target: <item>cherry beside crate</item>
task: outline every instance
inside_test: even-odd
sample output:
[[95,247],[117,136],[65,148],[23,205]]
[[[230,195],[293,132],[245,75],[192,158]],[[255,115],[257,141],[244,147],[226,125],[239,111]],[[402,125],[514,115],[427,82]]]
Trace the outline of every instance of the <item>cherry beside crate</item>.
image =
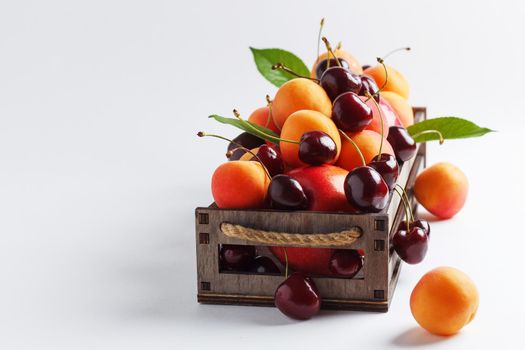
[[[322,308],[330,309],[376,311],[384,312],[388,311],[401,269],[401,260],[392,248],[392,237],[398,226],[405,216],[405,212],[402,202],[397,194],[392,193],[389,204],[382,212],[374,214],[352,214],[337,212],[249,210],[220,209],[214,204],[196,209],[196,232],[198,296],[199,303],[266,306],[274,306],[273,295],[278,285],[284,281],[284,275],[243,272],[221,271],[219,263],[219,248],[221,244],[249,245],[256,246],[257,253],[274,258],[266,246],[298,246],[293,243],[269,243],[245,239],[254,232],[259,235],[280,233],[288,233],[287,238],[314,234],[317,242],[335,233],[346,232],[351,236],[346,243],[332,242],[329,238],[322,244],[301,244],[300,247],[319,248],[358,249],[364,251],[363,269],[352,279],[328,276],[312,276],[322,297]],[[398,182],[406,191],[414,208],[415,204],[412,189],[418,172],[425,167],[426,147],[423,143],[418,145],[417,156],[401,166]],[[416,121],[426,119],[426,107],[415,107],[414,112]],[[236,237],[235,232],[242,232],[243,238]],[[277,264],[284,269],[277,259],[273,259]]]

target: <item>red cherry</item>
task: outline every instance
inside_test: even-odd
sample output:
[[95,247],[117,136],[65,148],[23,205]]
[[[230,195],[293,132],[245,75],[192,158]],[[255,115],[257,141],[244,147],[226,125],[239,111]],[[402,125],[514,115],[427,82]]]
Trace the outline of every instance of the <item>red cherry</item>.
[[299,159],[305,163],[312,165],[320,165],[331,162],[337,156],[337,146],[333,139],[327,134],[321,131],[311,131],[304,133],[301,137],[299,147]]
[[317,287],[312,279],[299,272],[294,272],[282,283],[277,288],[275,292],[274,299],[276,307],[284,314],[289,317],[300,320],[305,320],[310,318],[319,312],[321,303],[321,299]]
[[363,265],[363,256],[360,255],[358,251],[354,250],[349,250],[339,249],[334,252],[331,258],[329,267],[331,271],[335,274],[349,278],[354,278],[361,269]]
[[275,209],[284,210],[303,210],[307,209],[309,203],[306,195],[300,183],[296,179],[291,176],[281,174],[273,177],[268,188],[268,197],[270,201],[270,206]]
[[[416,226],[424,230],[424,231],[430,239],[430,225],[428,221],[423,219],[418,219],[411,222],[410,223],[410,227]],[[408,226],[406,226],[406,221],[402,221],[399,225],[400,228],[404,228]]]
[[374,98],[378,103],[380,100],[379,89],[374,79],[367,75],[362,75],[360,76],[361,82],[361,88],[359,92],[358,91],[358,95],[363,96],[367,96],[367,93],[374,96]]
[[416,264],[422,261],[426,254],[428,247],[428,237],[424,230],[418,227],[413,226],[408,233],[404,228],[400,227],[393,237],[392,243],[396,252],[402,260],[410,264]]
[[262,144],[258,149],[257,154],[256,152],[257,157],[252,157],[251,160],[254,161],[259,161],[259,159],[266,168],[270,174],[270,176],[273,176],[284,173],[284,163],[281,156],[280,152],[275,148],[266,144]]
[[253,264],[255,256],[255,247],[251,246],[233,245],[229,245],[225,244],[220,246],[220,252],[219,256],[221,268],[228,270],[246,271],[250,270]]
[[380,174],[387,184],[390,190],[394,189],[399,173],[399,168],[398,163],[396,159],[393,155],[382,153],[381,155],[375,156],[372,160],[368,165],[376,170]]
[[390,126],[387,140],[391,145],[394,150],[397,159],[404,162],[410,159],[415,155],[416,151],[416,143],[414,140],[405,128],[400,126]]
[[262,139],[246,132],[243,132],[233,139],[234,143],[229,143],[227,150],[231,151],[235,149],[232,154],[228,159],[231,161],[235,160],[239,160],[246,152],[246,151],[242,149],[237,149],[239,148],[239,144],[248,149],[252,149],[260,146],[266,142]]
[[372,109],[364,102],[361,99],[358,95],[352,92],[347,92],[338,96],[333,103],[332,115],[332,119],[337,126],[344,131],[357,132],[364,130],[372,122],[373,116]]
[[343,67],[335,66],[327,69],[323,74],[320,79],[320,83],[323,88],[333,102],[340,94],[351,91],[351,92],[358,93],[361,88],[361,79],[356,75],[351,72],[347,69]]
[[253,266],[252,267],[252,271],[259,274],[280,274],[281,272],[279,268],[277,266],[273,261],[273,260],[266,256],[257,256],[254,260]]
[[379,212],[385,208],[388,202],[389,194],[389,189],[386,183],[379,173],[374,169],[368,166],[362,166],[354,169],[346,176],[344,187],[346,196],[348,201],[352,206],[361,211],[366,213]]
[[316,69],[316,77],[322,77],[323,73],[325,72],[327,68],[338,66],[340,63],[343,68],[349,69],[349,65],[347,61],[339,57],[338,56],[338,60],[337,60],[333,58],[326,58],[320,61],[317,66]]

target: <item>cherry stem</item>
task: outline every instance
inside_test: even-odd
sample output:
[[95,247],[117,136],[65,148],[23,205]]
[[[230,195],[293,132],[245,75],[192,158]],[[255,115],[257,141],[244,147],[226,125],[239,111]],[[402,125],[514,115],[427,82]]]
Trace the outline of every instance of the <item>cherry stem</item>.
[[[406,203],[408,203],[409,207],[411,208],[410,204],[410,200],[407,193],[403,187],[401,185],[397,184],[396,183],[397,188],[401,190],[405,199]],[[410,212],[410,220],[413,221],[414,221],[414,217],[411,209]]]
[[324,26],[325,18],[322,18],[320,24],[318,35],[317,46],[317,54],[316,58],[317,62],[319,60],[320,50],[320,44],[321,40],[322,32]]
[[266,123],[265,127],[268,128],[268,125],[269,127],[272,116],[272,102],[269,95],[266,95],[266,99],[268,108],[268,114]]
[[282,247],[283,251],[284,251],[285,259],[285,279],[288,278],[288,273],[289,265],[287,252],[285,247]]
[[404,50],[409,51],[412,49],[409,47],[403,47],[391,51],[384,56],[383,58],[379,57],[376,58],[377,62],[382,65],[385,72],[385,80],[383,84],[379,90],[373,95],[376,95],[380,93],[386,86],[388,81],[388,71],[386,65],[384,64],[384,60],[391,55],[395,53]]
[[405,209],[406,223],[407,229],[407,233],[409,232],[410,228],[410,212],[409,205],[403,195],[404,190],[402,193],[397,187],[394,187],[395,192],[400,196],[400,198],[404,205]]
[[239,150],[246,150],[246,148],[244,147],[238,147],[231,149],[226,152],[226,157],[229,158],[232,156],[233,156],[234,153]]
[[282,70],[288,73],[297,77],[302,78],[308,79],[316,82],[320,82],[319,81],[318,79],[305,76],[303,76],[295,72],[294,71],[283,64],[281,63],[277,63],[272,65],[272,70],[278,70],[276,69]]
[[335,53],[336,52],[341,49],[342,45],[342,43],[343,42],[339,41],[335,49]]
[[402,47],[393,50],[389,52],[385,55],[384,55],[382,59],[384,60],[393,54],[400,51],[409,51],[412,49],[409,47]]
[[382,112],[380,107],[376,100],[373,97],[368,91],[366,94],[366,95],[368,98],[368,100],[372,100],[376,107],[377,108],[380,119],[381,131],[381,137],[378,155],[381,156],[382,152],[383,145],[384,141],[384,122]]
[[342,65],[338,58],[333,51],[331,46],[327,38],[326,37],[322,37],[322,39],[326,47],[328,52],[333,56],[338,66],[342,67]]
[[345,132],[340,129],[339,128],[339,132],[355,147],[361,159],[363,166],[365,166],[367,165],[364,157],[361,151],[358,146]]
[[380,94],[378,93],[383,90],[386,86],[388,81],[388,70],[385,64],[383,59],[379,57],[377,57],[377,62],[382,65],[385,72],[385,80],[383,84],[379,90],[378,90],[376,94]]
[[382,86],[378,90],[378,91],[371,95],[369,93],[369,97],[365,100],[365,103],[373,97],[375,96],[379,96],[380,92],[384,89],[387,84],[388,80],[388,71],[386,66],[384,63],[383,59],[379,57],[376,57],[377,61],[382,65],[385,72],[385,80]]
[[225,137],[218,135],[214,134],[210,134],[200,131],[197,134],[198,137],[212,137],[224,140],[229,142],[232,143],[237,146],[237,149],[241,149],[244,150],[249,153],[259,161],[269,179],[271,180],[272,178],[268,170],[262,161],[259,157],[259,156],[249,149],[234,141]]
[[440,145],[444,143],[444,138],[441,132],[437,130],[425,130],[423,131],[422,131],[411,136],[413,137],[414,139],[422,135],[429,134],[437,134],[439,138],[439,141]]
[[251,130],[254,135],[268,140],[277,144],[278,143],[282,141],[295,144],[299,144],[301,142],[292,140],[284,139],[270,135],[263,131],[254,127],[253,125],[243,119],[239,113],[235,108],[233,111],[234,116],[241,121],[241,122],[246,128]]

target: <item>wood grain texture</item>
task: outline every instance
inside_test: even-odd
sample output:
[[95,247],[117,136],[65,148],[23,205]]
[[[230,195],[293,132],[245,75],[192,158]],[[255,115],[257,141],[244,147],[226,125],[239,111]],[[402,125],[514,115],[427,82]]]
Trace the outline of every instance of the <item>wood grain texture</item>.
[[[359,227],[363,233],[355,242],[344,246],[326,245],[340,249],[362,249],[365,253],[364,265],[360,274],[353,279],[313,276],[323,300],[322,307],[329,309],[376,311],[386,312],[392,299],[402,263],[391,247],[391,238],[400,221],[404,219],[404,209],[398,196],[392,193],[387,208],[378,214],[351,214],[340,212],[323,212],[301,211],[290,212],[269,210],[243,210],[219,209],[214,203],[208,207],[197,208],[195,212],[197,260],[197,298],[200,303],[243,305],[273,306],[273,295],[277,286],[284,280],[283,276],[243,273],[221,272],[219,268],[219,246],[223,244],[254,245],[250,241],[226,236],[220,229],[222,223],[232,223],[260,230],[282,232],[297,234],[322,234],[347,230],[354,227]],[[424,144],[419,144],[417,156],[403,165],[397,182],[406,189],[408,194],[412,197],[412,187],[418,172],[425,164],[426,149]],[[257,243],[257,253],[273,258],[267,247],[272,244]],[[414,107],[416,121],[426,119],[426,108]],[[293,244],[282,244],[279,246],[293,246]],[[319,247],[312,244],[312,248]]]

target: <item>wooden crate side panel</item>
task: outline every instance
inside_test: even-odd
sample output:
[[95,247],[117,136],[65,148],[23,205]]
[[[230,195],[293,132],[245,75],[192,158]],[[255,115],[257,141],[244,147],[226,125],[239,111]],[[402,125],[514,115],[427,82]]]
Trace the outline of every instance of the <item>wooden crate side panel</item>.
[[[353,245],[345,247],[365,250],[365,263],[363,269],[364,279],[315,278],[318,287],[322,295],[328,298],[385,299],[388,294],[388,272],[387,265],[388,259],[387,240],[388,235],[386,230],[377,230],[369,216],[356,216],[361,220],[357,223],[347,215],[306,212],[299,213],[271,212],[273,213],[250,212],[251,216],[245,211],[227,211],[210,208],[198,208],[196,212],[197,221],[203,215],[207,216],[206,224],[198,224],[197,229],[208,234],[207,244],[198,244],[198,264],[199,292],[214,293],[228,295],[232,294],[266,296],[272,296],[276,288],[283,280],[282,276],[255,275],[238,273],[219,273],[218,258],[218,244],[228,244],[255,245],[248,241],[235,239],[225,236],[220,229],[220,223],[225,222],[233,222],[256,228],[261,227],[282,232],[304,232],[306,228],[310,228],[312,233],[329,232],[352,227],[358,224],[364,231],[363,236]],[[373,216],[383,220],[387,219],[383,216]],[[259,220],[263,220],[264,224],[256,224]],[[378,246],[377,241],[382,241],[382,245]],[[204,284],[207,290],[201,290]],[[197,240],[202,234],[197,233]],[[380,298],[377,291],[381,291]]]

